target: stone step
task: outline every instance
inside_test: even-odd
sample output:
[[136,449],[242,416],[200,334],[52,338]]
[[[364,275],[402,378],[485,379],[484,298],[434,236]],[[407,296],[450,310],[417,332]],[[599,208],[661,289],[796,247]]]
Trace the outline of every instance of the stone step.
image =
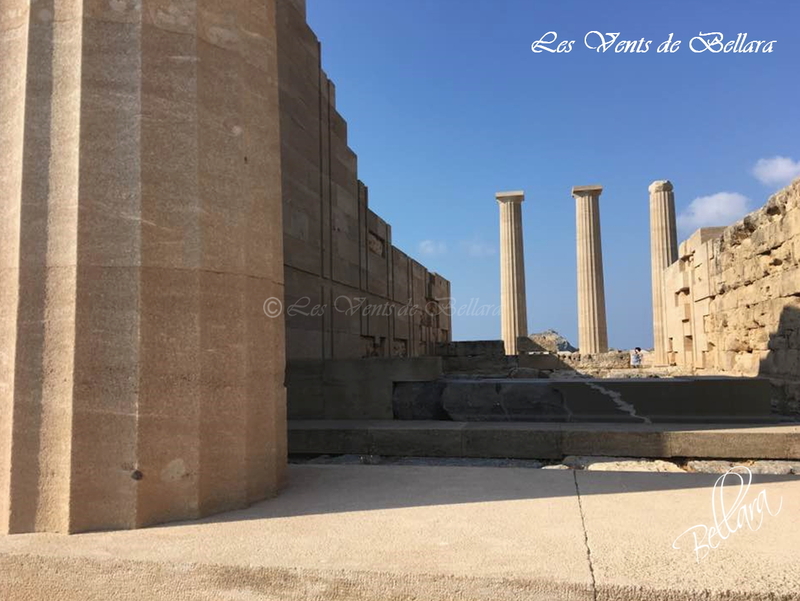
[[428,382],[395,382],[392,401],[394,418],[407,420],[499,421],[614,422],[648,423],[655,422],[678,423],[732,423],[777,422],[781,418],[772,411],[771,385],[767,379],[745,378],[706,377],[702,378],[638,379],[529,379],[513,378],[483,379],[445,378]]
[[323,454],[357,454],[366,455],[536,459],[559,459],[571,455],[615,456],[659,458],[684,457],[734,459],[800,459],[800,422],[776,425],[752,424],[712,424],[694,425],[667,423],[648,424],[632,423],[455,422],[451,421],[352,420],[289,420],[289,453],[300,455]]

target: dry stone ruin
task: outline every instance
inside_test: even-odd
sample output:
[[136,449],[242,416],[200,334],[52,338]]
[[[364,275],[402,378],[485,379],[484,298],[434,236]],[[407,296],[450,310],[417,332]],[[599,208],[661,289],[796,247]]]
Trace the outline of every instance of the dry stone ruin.
[[800,179],[776,194],[760,209],[727,228],[711,228],[700,230],[680,245],[678,260],[664,272],[666,321],[665,352],[669,363],[691,369],[698,374],[723,374],[766,377],[773,383],[775,399],[782,410],[800,413]]

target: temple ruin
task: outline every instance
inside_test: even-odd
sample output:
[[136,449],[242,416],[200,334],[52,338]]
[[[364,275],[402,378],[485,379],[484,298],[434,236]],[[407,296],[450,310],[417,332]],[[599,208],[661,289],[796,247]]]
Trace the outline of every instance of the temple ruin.
[[[641,369],[630,368],[628,351],[609,349],[600,220],[601,185],[574,187],[579,349],[549,331],[533,338],[529,333],[522,214],[525,191],[499,192],[501,312],[496,340],[453,341],[450,282],[393,245],[391,226],[372,210],[331,81],[321,68],[320,42],[307,24],[305,0],[202,2],[0,0],[0,600],[216,601],[220,599],[503,601],[687,599],[796,599],[798,586],[796,505],[800,472],[800,178],[733,226],[701,229],[679,244],[674,211],[681,182],[655,181],[637,202],[650,209],[652,286],[641,284],[641,299],[652,294],[654,349]],[[687,534],[706,527],[707,550],[722,538],[715,502],[719,473],[737,476],[759,472],[759,492],[736,515],[767,520],[725,541],[717,562],[696,563]]]
[[578,300],[579,348],[583,353],[590,354],[604,353],[608,351],[608,339],[606,315],[605,293],[600,222],[599,199],[603,189],[601,186],[581,186],[572,188],[572,195],[576,202]]
[[[454,342],[449,311],[450,283],[392,245],[391,226],[372,211],[335,100],[335,87],[321,68],[320,44],[306,22],[304,0],[263,0],[261,8],[174,3],[168,11],[144,3],[67,1],[39,11],[23,0],[6,0],[0,13],[0,205],[0,352],[0,533],[131,529],[237,509],[276,495],[284,483],[288,452],[555,458],[576,451],[654,456],[797,456],[797,445],[770,446],[748,439],[733,448],[720,435],[702,440],[671,432],[667,423],[774,423],[797,416],[800,390],[800,181],[773,196],[763,208],[727,228],[704,229],[677,245],[673,184],[663,180],[650,186],[655,368],[678,367],[699,378],[606,379],[581,377],[587,361],[602,361],[608,347],[599,204],[602,186],[575,186],[580,359],[542,350],[528,338],[521,212],[523,191],[498,193],[501,229],[502,341]],[[611,437],[606,423],[645,428]],[[364,303],[387,311],[360,311]],[[404,314],[406,304],[425,309]]]
[[[450,341],[450,314],[435,307],[450,297],[449,283],[392,245],[391,226],[369,209],[367,187],[357,179],[356,157],[347,144],[347,125],[335,108],[335,87],[321,69],[319,42],[306,23],[303,0],[265,0],[263,10],[245,15],[222,5],[195,10],[191,3],[162,11],[128,2],[99,6],[77,0],[56,5],[53,13],[13,0],[0,13],[0,180],[3,216],[0,234],[3,300],[0,323],[0,532],[77,531],[137,527],[239,508],[278,493],[286,465],[285,361],[431,355],[435,344]],[[396,309],[410,303],[429,310],[406,314],[398,310],[364,314],[357,303]],[[349,301],[351,310],[332,310]],[[263,314],[278,309],[277,319]]]
[[[283,237],[285,272],[285,308],[296,307],[287,313],[287,359],[292,367],[297,360],[307,368],[310,360],[350,359],[366,357],[413,357],[432,354],[435,344],[451,340],[450,312],[437,309],[450,298],[450,283],[392,245],[392,227],[370,209],[368,187],[358,179],[356,154],[348,147],[347,123],[336,109],[335,86],[322,69],[321,45],[306,22],[304,1],[277,2],[277,51],[280,102],[281,186],[283,201]],[[405,304],[417,307],[419,311],[400,311]]]
[[501,284],[501,331],[506,353],[510,355],[517,355],[518,338],[528,336],[527,301],[525,279],[522,215],[522,203],[524,199],[524,191],[498,192],[496,196],[500,211],[500,262]]
[[224,4],[207,4],[201,12],[191,3],[174,3],[169,11],[135,2],[96,3],[73,0],[41,6],[22,0],[8,0],[0,12],[0,224],[0,358],[0,533],[65,532],[134,528],[240,508],[275,495],[284,480],[286,463],[284,323],[263,316],[264,299],[284,296],[278,37],[274,0],[268,0],[260,13],[237,13]]

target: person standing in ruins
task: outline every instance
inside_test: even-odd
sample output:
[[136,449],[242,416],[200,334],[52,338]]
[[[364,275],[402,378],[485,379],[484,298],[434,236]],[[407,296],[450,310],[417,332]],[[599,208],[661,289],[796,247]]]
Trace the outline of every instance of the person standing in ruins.
[[641,368],[642,364],[642,350],[640,347],[636,347],[632,352],[631,350],[631,356],[630,361],[631,363],[631,367],[636,368]]

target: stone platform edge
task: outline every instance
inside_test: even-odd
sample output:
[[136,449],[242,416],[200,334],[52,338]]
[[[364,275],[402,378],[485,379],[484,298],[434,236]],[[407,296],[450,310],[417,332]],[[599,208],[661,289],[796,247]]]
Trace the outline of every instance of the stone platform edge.
[[559,460],[569,455],[620,456],[656,458],[770,459],[782,460],[800,459],[800,424],[775,425],[751,424],[586,424],[564,423],[410,421],[388,420],[291,420],[288,427],[290,455],[342,454],[482,458],[543,459]]

